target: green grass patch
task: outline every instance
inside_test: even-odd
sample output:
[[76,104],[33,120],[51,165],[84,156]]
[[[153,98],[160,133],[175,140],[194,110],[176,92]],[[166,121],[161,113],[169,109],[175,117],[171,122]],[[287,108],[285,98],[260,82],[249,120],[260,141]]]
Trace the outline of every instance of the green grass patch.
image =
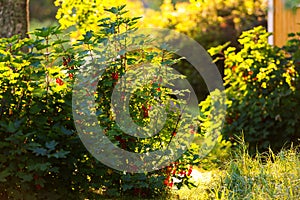
[[300,199],[300,162],[299,147],[292,147],[287,150],[282,150],[275,155],[271,149],[270,151],[265,153],[258,153],[253,157],[249,155],[246,145],[242,144],[240,148],[234,153],[233,157],[224,170],[215,170],[203,172],[203,176],[209,174],[210,178],[205,180],[199,180],[196,188],[190,190],[187,188],[172,192],[171,198],[176,199],[187,199],[204,200],[208,199],[237,200],[243,199],[256,200],[272,200],[276,199],[281,200],[285,199],[294,200]]

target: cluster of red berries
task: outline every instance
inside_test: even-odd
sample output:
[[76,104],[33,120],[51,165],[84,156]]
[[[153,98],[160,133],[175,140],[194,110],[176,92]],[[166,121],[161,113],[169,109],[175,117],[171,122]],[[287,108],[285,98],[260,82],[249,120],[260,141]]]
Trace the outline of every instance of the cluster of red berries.
[[179,169],[178,171],[178,165],[179,163],[177,162],[172,163],[170,166],[169,165],[166,169],[166,172],[167,176],[165,180],[164,181],[164,185],[165,185],[169,187],[173,187],[174,183],[172,179],[172,176],[179,175],[177,176],[183,177],[190,176],[192,172],[192,166],[190,165],[188,169],[189,170]]
[[56,83],[60,86],[62,86],[64,83],[62,79],[58,78],[56,78]]
[[147,106],[148,105],[144,106],[146,105],[142,105],[143,117],[145,118],[149,117],[149,111],[151,107],[149,105]]
[[165,185],[171,188],[172,186],[173,188],[174,183],[171,177],[172,176],[167,176],[167,177],[164,181],[164,185]]
[[130,143],[134,143],[137,141],[133,138],[123,139],[121,135],[118,135],[114,137],[116,141],[117,140],[120,144],[122,149],[126,149],[129,142]]
[[228,124],[232,124],[235,120],[238,120],[239,116],[240,115],[236,114],[235,117],[226,117],[226,121]]
[[[252,76],[254,72],[250,70],[251,71],[248,71],[244,72],[242,77],[243,79],[243,80],[247,81],[250,75],[251,76]],[[235,65],[231,67],[232,72],[235,72],[237,68],[237,66]],[[255,81],[259,78],[256,77],[253,77],[252,80]]]
[[115,136],[115,138],[118,142],[119,141],[120,144],[122,149],[126,149],[127,146],[126,141],[124,138],[123,140],[121,136]]
[[113,72],[112,75],[112,79],[117,81],[119,78],[119,74],[117,72]]
[[[43,188],[40,184],[36,184],[35,186],[37,190],[41,190]],[[36,182],[39,178],[39,176],[35,174],[33,178],[34,178],[34,179]]]
[[175,137],[177,133],[176,131],[173,131],[172,134],[173,137]]
[[[74,68],[74,66],[70,66],[69,65],[70,62],[72,61],[70,56],[66,57],[68,58],[63,57],[63,66],[68,66],[70,67],[68,67],[69,70],[73,70]],[[69,73],[69,78],[72,79],[73,79],[73,73]]]
[[[70,56],[66,57],[68,58],[62,57],[63,61],[63,66],[67,67],[67,65],[69,70],[73,70],[74,68],[74,66],[69,66],[69,63],[72,61]],[[62,86],[64,83],[62,79],[60,78],[56,78],[56,83],[60,86]],[[70,79],[73,79],[74,75],[73,73],[69,73],[68,75]]]
[[[243,80],[246,80],[244,81],[248,80],[248,77],[253,75],[253,71],[246,71],[248,72],[244,72],[243,76]],[[253,81],[257,80],[257,77],[255,77],[251,79],[255,80]]]
[[113,72],[111,75],[111,76],[114,81],[113,85],[114,83],[114,87],[116,85],[119,78],[119,76],[118,72]]

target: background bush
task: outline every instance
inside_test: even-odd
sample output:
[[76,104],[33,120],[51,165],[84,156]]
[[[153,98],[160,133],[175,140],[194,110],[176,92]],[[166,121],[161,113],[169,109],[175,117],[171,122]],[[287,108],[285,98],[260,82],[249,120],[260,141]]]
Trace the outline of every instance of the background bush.
[[279,150],[282,146],[291,142],[297,142],[300,135],[298,130],[299,122],[299,103],[298,99],[299,95],[299,79],[298,75],[299,63],[299,48],[297,39],[291,40],[285,48],[282,49],[269,45],[267,39],[269,35],[263,27],[257,27],[253,29],[245,32],[238,38],[242,47],[239,51],[234,47],[226,47],[223,45],[216,48],[211,48],[209,51],[212,56],[219,54],[220,58],[224,59],[225,67],[225,71],[224,84],[226,88],[227,102],[227,118],[222,133],[229,139],[234,137],[234,135],[244,133],[246,142],[249,142],[251,151],[254,153],[257,147],[260,151],[265,150],[270,146],[275,150]]
[[[162,27],[176,30],[189,36],[201,44],[206,49],[230,41],[234,47],[240,48],[237,40],[238,36],[244,31],[260,25],[266,27],[267,5],[267,0],[220,0],[212,1],[206,0],[198,1],[194,0],[188,1],[178,1],[164,0],[158,9],[152,9],[151,6],[148,7],[147,1],[126,1],[131,13],[137,16],[143,16],[139,25],[142,27]],[[117,5],[124,3],[123,1],[108,1],[98,0],[93,3],[83,3],[79,0],[62,2],[58,0],[54,3],[58,7],[57,19],[63,28],[76,27],[71,37],[77,38],[82,36],[88,29],[97,30],[97,21],[100,19],[103,12],[103,8],[112,4]],[[187,62],[181,62],[175,66],[175,69],[184,74],[192,85],[199,99],[204,100],[208,94],[208,90],[202,78],[194,68]],[[217,64],[222,75],[223,73],[224,63],[220,61]]]

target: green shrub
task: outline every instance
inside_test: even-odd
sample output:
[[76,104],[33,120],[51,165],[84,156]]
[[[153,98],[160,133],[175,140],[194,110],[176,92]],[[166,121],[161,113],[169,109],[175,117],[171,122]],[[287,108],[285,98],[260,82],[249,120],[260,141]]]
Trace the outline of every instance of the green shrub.
[[[106,197],[127,196],[150,197],[163,194],[176,184],[179,189],[182,185],[193,185],[190,180],[192,165],[200,162],[196,155],[198,147],[194,145],[181,157],[166,168],[147,173],[134,174],[117,171],[105,166],[88,153],[78,136],[74,125],[72,113],[72,89],[80,68],[97,48],[109,40],[111,44],[118,45],[122,49],[127,33],[136,29],[137,18],[124,18],[124,6],[110,8],[106,10],[115,17],[99,20],[99,32],[88,31],[81,40],[75,41],[71,44],[57,27],[43,28],[33,31],[31,39],[20,40],[18,36],[0,40],[0,149],[2,153],[0,157],[0,199],[57,199],[68,198],[73,199],[96,198],[98,192]],[[104,63],[107,67],[102,77],[96,77],[100,80],[94,97],[98,104],[97,110],[99,122],[107,130],[107,135],[115,145],[128,151],[143,153],[165,147],[177,133],[178,120],[181,116],[179,110],[167,109],[167,121],[161,132],[150,139],[139,139],[127,136],[116,125],[111,108],[110,96],[117,80],[132,68],[147,63],[155,63],[165,70],[169,70],[167,66],[178,61],[162,50],[145,48],[135,52],[121,50],[113,51],[109,58]],[[180,100],[172,99],[173,91],[159,85],[167,81],[158,78],[151,83],[140,85],[130,100],[130,109],[133,118],[137,124],[142,125],[149,123],[150,107],[159,104],[179,103]],[[173,183],[172,177],[180,179],[180,183]],[[185,126],[186,133],[192,128]],[[159,74],[154,67],[151,72]],[[173,78],[183,78],[174,75]]]
[[[1,181],[0,192],[1,199],[58,199],[62,196],[69,198],[79,197],[80,192],[89,188],[87,176],[96,172],[90,167],[97,164],[95,160],[91,160],[76,134],[72,120],[71,93],[75,63],[72,59],[72,49],[68,49],[65,41],[58,39],[53,40],[56,36],[61,37],[59,28],[42,28],[33,32],[32,39],[19,40],[18,35],[8,39],[1,39],[0,46],[0,81],[1,85],[0,94],[1,103],[0,114],[1,159],[0,172]],[[29,52],[23,52],[24,48]]]
[[224,84],[226,88],[227,102],[227,118],[222,133],[228,138],[233,138],[234,135],[239,135],[243,131],[245,134],[245,139],[250,145],[251,152],[255,152],[256,148],[260,150],[265,150],[270,146],[276,150],[280,149],[285,143],[294,142],[300,137],[298,129],[299,121],[299,102],[297,97],[299,92],[297,87],[298,77],[297,69],[295,65],[293,53],[291,55],[285,50],[269,45],[267,39],[269,35],[263,27],[257,27],[242,34],[239,39],[242,48],[238,51],[233,47],[229,47],[222,51],[228,44],[210,49],[211,55],[219,55],[224,58],[225,70]]
[[[216,0],[212,1],[208,0],[190,0],[186,2],[176,2],[169,0],[164,0],[159,11],[147,9],[144,15],[143,22],[143,26],[148,27],[163,27],[176,30],[194,39],[206,49],[219,45],[229,41],[235,48],[240,48],[237,40],[240,34],[244,31],[260,25],[266,27],[267,25],[267,0]],[[203,79],[188,62],[182,62],[176,66],[177,70],[186,76],[193,87],[200,101],[205,100],[205,99],[209,93],[206,85]],[[221,74],[223,75],[224,67],[224,63],[220,61],[216,63]]]

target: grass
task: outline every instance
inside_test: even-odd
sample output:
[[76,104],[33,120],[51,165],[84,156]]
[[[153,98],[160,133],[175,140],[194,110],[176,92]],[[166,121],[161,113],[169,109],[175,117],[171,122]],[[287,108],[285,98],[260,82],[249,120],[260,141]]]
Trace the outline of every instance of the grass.
[[[155,199],[160,200],[170,199],[191,200],[300,200],[300,156],[299,151],[300,147],[292,147],[289,149],[282,150],[276,154],[271,150],[265,153],[258,153],[254,156],[249,155],[246,146],[243,141],[239,148],[232,153],[232,157],[225,164],[223,163],[220,169],[216,168],[208,170],[204,170],[200,168],[195,168],[198,172],[196,183],[197,187],[190,189],[186,187],[181,188],[180,190],[172,189],[169,194]],[[123,197],[122,200],[133,200],[144,199],[146,198],[132,197]]]
[[268,153],[257,153],[255,157],[251,157],[248,153],[245,144],[242,144],[240,148],[235,153],[232,158],[228,163],[225,170],[217,170],[211,171],[211,178],[207,181],[198,181],[198,186],[193,189],[184,188],[180,190],[172,192],[171,199],[187,199],[204,200],[208,199],[225,200],[238,200],[242,199],[257,200],[272,200],[276,199],[281,200],[296,200],[300,199],[300,156],[298,151],[299,149],[295,147],[291,147],[290,149],[280,151],[278,154],[274,154],[270,149]]

